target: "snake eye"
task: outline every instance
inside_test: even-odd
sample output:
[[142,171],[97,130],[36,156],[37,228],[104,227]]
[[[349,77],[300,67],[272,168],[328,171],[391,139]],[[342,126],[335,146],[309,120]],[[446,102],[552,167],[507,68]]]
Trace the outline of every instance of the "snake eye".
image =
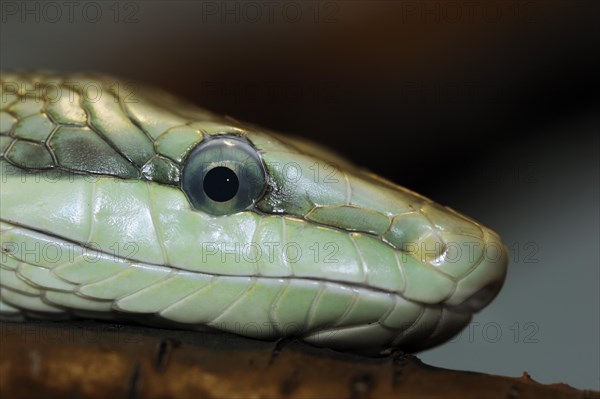
[[206,139],[190,152],[183,170],[182,188],[194,208],[215,215],[221,215],[233,213],[250,208],[260,197],[264,193],[266,185],[266,172],[262,161],[256,149],[245,139],[237,136],[221,135]]

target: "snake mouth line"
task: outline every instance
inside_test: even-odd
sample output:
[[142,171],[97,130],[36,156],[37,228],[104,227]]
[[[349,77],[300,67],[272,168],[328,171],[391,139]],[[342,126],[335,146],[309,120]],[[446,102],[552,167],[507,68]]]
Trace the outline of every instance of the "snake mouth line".
[[[93,243],[79,242],[51,232],[15,222],[0,218],[0,224],[3,225],[0,231],[16,228],[35,233],[42,236],[52,242],[56,242],[58,246],[60,242],[66,243],[73,247],[78,246],[82,252],[91,251],[97,256],[106,256],[111,258],[117,263],[129,263],[133,265],[166,268],[171,271],[216,277],[245,278],[252,278],[274,280],[293,280],[335,284],[353,289],[370,291],[374,293],[385,294],[398,297],[416,304],[431,307],[433,304],[421,302],[406,298],[401,293],[357,282],[301,276],[287,275],[289,276],[272,276],[257,274],[228,274],[189,270],[166,264],[147,262],[142,262],[131,257],[123,256],[118,256],[113,253],[98,249]],[[11,242],[0,242],[2,254],[2,256],[8,256],[15,251],[5,244]],[[19,258],[13,255],[14,258],[25,263],[27,261]]]
[[[161,327],[187,329],[207,328],[247,335],[246,327],[259,325],[255,338],[269,339],[272,328],[265,330],[265,323],[280,332],[290,333],[286,328],[299,326],[300,330],[291,333],[319,346],[328,345],[347,349],[346,334],[370,332],[388,337],[382,344],[364,343],[365,351],[379,352],[383,347],[402,345],[412,351],[423,349],[457,333],[472,317],[472,310],[452,307],[442,301],[435,303],[426,303],[407,298],[399,293],[355,282],[302,276],[266,276],[254,274],[239,275],[201,272],[155,263],[140,262],[133,258],[121,257],[55,233],[0,218],[0,232],[3,239],[9,231],[28,233],[33,240],[39,239],[57,246],[66,245],[89,249],[104,256],[112,257],[112,261],[139,268],[160,269],[163,276],[148,285],[131,286],[125,295],[106,297],[100,291],[90,292],[81,290],[101,284],[107,287],[121,272],[84,284],[65,279],[74,289],[65,293],[60,288],[40,287],[41,294],[19,293],[19,289],[8,283],[1,299],[12,308],[17,314],[0,314],[0,318],[26,319],[76,317],[119,320]],[[147,298],[156,283],[168,281],[171,276],[176,277],[178,273],[190,275],[189,283],[198,278],[209,281],[179,295],[175,292],[171,302],[147,310],[132,298]],[[200,305],[188,306],[208,287],[222,287],[229,284],[236,284],[243,289],[214,310],[207,311],[209,321],[195,322],[195,311]],[[306,311],[289,319],[282,318],[279,307],[291,288],[303,286],[298,281],[314,282],[314,293]],[[234,317],[237,307],[244,307],[246,298],[263,284],[266,292],[271,284],[280,285],[265,311],[261,309],[239,322]],[[322,299],[329,293],[336,292],[348,299],[344,309],[335,310],[331,320],[318,321],[324,311]],[[17,262],[22,256],[9,246],[15,242],[1,240],[2,256],[11,255]],[[27,302],[20,303],[24,298],[36,298],[51,309],[48,317],[43,309],[31,308]],[[412,341],[419,332],[424,330],[428,337],[424,343]],[[360,303],[370,303],[372,311],[361,316]],[[20,275],[21,266],[28,264],[24,259],[14,270]],[[41,269],[53,269],[53,266],[35,265]],[[95,302],[94,308],[86,308],[88,302]],[[32,280],[34,291],[38,283]]]

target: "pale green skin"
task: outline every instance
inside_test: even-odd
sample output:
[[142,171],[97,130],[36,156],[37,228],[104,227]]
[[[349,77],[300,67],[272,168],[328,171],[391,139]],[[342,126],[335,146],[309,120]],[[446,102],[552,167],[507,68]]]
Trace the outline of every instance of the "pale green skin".
[[[393,347],[416,352],[449,339],[467,324],[474,313],[488,304],[500,289],[507,269],[506,249],[493,231],[424,197],[360,169],[324,149],[194,107],[156,89],[135,87],[103,75],[2,74],[0,145],[2,173],[0,207],[2,254],[0,261],[0,318],[6,320],[83,317],[134,320],[138,322],[196,329],[208,327],[266,340],[294,335],[320,346],[367,353],[383,353]],[[178,182],[188,153],[207,136],[224,133],[244,136],[258,149],[268,172],[268,189],[250,209],[229,215],[213,216],[193,209]],[[376,151],[380,142],[370,133],[364,137],[365,151]],[[84,85],[101,89],[101,96],[80,94]]]

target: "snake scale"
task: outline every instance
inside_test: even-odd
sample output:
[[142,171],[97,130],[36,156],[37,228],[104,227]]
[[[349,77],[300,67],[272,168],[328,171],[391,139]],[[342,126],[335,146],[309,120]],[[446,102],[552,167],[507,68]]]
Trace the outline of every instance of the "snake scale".
[[23,73],[3,72],[0,115],[1,201],[0,319],[10,320],[91,318],[128,321],[178,328],[225,331],[257,339],[300,338],[318,346],[367,353],[384,353],[394,348],[415,352],[446,341],[468,324],[472,316],[495,297],[503,283],[507,267],[507,251],[497,234],[475,221],[356,166],[323,147],[198,108],[154,87],[137,85],[105,75],[88,73],[64,75],[47,72]]

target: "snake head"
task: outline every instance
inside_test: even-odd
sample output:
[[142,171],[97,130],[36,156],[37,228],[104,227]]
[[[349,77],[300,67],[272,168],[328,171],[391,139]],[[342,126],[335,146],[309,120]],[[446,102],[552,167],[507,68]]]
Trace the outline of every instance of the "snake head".
[[[506,277],[507,250],[493,230],[407,189],[363,170],[323,147],[195,107],[157,89],[136,86],[132,93],[122,92],[127,83],[102,75],[3,74],[0,142],[2,174],[0,211],[2,252],[0,275],[0,317],[14,319],[70,316],[119,319],[191,329],[215,329],[264,340],[294,335],[319,346],[368,353],[384,353],[395,347],[414,352],[436,345],[452,337],[495,297]],[[97,89],[90,99],[89,86]]]

